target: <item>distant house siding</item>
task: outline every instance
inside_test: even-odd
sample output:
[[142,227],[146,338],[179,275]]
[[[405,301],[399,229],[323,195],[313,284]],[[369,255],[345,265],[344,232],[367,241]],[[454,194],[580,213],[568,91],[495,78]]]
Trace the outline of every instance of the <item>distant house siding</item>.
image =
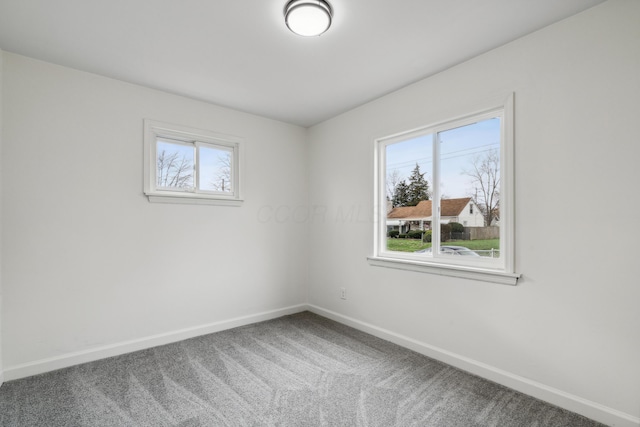
[[[420,229],[422,223],[425,229],[431,229],[432,213],[432,201],[422,201],[416,206],[406,206],[393,208],[388,213],[387,225],[389,229],[399,229],[401,233],[411,230]],[[457,199],[444,199],[441,201],[442,223],[457,222],[469,227],[484,227],[484,218],[478,206],[469,198],[459,198]],[[473,214],[472,212],[471,206],[473,206]]]
[[[461,212],[458,217],[458,222],[462,224],[467,227],[484,227],[484,218],[477,205],[472,201],[470,201]],[[473,214],[470,213],[471,209],[470,208],[471,205],[473,205]]]

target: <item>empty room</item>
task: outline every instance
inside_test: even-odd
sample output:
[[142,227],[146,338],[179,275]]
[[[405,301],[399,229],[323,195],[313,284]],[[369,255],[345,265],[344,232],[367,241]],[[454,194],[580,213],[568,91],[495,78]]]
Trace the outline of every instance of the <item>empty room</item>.
[[127,0],[0,0],[0,426],[640,426],[640,280],[636,277],[640,235],[640,0]]

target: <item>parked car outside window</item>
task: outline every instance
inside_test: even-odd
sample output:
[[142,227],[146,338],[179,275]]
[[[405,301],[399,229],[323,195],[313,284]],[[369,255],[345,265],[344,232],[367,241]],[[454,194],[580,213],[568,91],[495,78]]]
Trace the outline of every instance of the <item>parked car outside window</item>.
[[[477,253],[465,247],[461,246],[454,246],[444,245],[440,247],[440,253],[446,255],[471,256],[479,256]],[[417,253],[431,253],[433,248],[425,248],[414,252]]]

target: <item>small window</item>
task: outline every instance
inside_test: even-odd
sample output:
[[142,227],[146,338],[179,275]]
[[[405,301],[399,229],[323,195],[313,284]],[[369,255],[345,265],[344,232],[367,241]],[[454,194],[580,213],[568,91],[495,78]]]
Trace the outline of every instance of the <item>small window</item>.
[[213,132],[145,120],[144,146],[145,150],[145,180],[144,191],[151,202],[182,203],[194,203],[239,205],[242,201],[240,194],[240,172],[241,138],[217,134]]
[[[511,95],[503,104],[477,113],[379,139],[376,143],[376,206],[389,205],[390,209],[376,209],[377,215],[374,256],[369,259],[372,264],[396,268],[402,268],[504,283],[515,284],[518,276],[514,272],[513,223],[513,101]],[[399,235],[385,231],[394,224],[409,224]]]

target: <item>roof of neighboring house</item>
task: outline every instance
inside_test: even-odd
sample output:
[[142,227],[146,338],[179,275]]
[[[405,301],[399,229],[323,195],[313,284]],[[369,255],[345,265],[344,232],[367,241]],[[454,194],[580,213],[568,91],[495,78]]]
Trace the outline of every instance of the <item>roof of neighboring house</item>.
[[[427,218],[432,216],[432,200],[420,201],[417,206],[406,206],[393,208],[388,215],[388,219],[414,219]],[[440,202],[441,212],[441,216],[446,217],[454,217],[459,215],[472,199],[468,196],[467,198],[443,199]]]
[[401,207],[396,207],[391,210],[388,214],[388,218],[403,218],[414,217],[413,213],[417,207],[418,206],[405,206]]

